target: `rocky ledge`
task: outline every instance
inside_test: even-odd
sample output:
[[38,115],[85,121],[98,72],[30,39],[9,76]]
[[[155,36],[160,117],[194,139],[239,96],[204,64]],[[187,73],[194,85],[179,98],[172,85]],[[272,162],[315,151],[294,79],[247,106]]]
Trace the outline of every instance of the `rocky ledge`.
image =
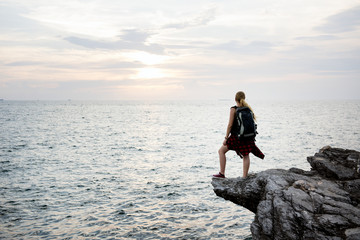
[[325,147],[313,156],[306,158],[313,169],[309,171],[293,168],[288,170],[278,169],[272,169],[254,174],[246,178],[213,179],[212,184],[217,195],[242,206],[256,214],[251,227],[253,239],[336,239],[345,239],[349,240],[360,239],[360,176],[359,172],[360,152],[352,150],[348,150],[337,148]]

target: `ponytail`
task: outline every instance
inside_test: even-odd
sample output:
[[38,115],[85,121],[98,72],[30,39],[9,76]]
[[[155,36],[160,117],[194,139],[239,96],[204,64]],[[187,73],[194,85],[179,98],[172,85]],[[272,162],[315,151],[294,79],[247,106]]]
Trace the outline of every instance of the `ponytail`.
[[239,102],[240,107],[248,107],[253,113],[254,120],[256,121],[256,117],[254,113],[254,112],[251,107],[245,100],[245,93],[241,91],[239,92],[237,92],[235,97],[235,101],[238,102]]

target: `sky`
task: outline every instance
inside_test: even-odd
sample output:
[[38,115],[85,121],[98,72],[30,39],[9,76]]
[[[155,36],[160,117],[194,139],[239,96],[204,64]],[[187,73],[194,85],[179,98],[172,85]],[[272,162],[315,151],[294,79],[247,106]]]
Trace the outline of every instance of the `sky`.
[[233,99],[236,92],[241,90],[246,93],[247,99],[280,100],[360,99],[360,0],[354,0],[195,0],[151,0],[0,0],[0,98],[10,100],[135,100],[158,99],[170,100],[221,99]]

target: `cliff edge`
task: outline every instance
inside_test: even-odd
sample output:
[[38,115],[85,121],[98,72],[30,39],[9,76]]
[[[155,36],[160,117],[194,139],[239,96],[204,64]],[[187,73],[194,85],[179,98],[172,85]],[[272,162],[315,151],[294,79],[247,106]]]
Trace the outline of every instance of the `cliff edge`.
[[348,150],[337,148],[325,147],[313,156],[306,158],[313,169],[309,171],[293,168],[288,170],[278,169],[272,169],[254,174],[244,179],[239,178],[213,179],[212,184],[217,195],[242,206],[256,214],[251,227],[253,239],[335,239],[360,240],[360,176],[359,172],[360,152],[353,150]]

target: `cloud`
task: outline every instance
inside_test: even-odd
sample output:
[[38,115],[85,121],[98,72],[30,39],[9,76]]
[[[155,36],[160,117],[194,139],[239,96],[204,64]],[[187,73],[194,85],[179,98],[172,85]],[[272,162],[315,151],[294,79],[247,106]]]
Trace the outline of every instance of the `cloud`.
[[14,81],[5,83],[3,88],[0,93],[4,98],[10,98],[23,99],[33,99],[35,95],[37,99],[70,99],[68,98],[76,99],[80,95],[85,96],[85,99],[92,99],[99,96],[104,91],[115,88],[118,86],[128,86],[134,84],[132,81],[126,80],[109,81],[103,80],[78,80],[58,81],[50,82],[33,80],[31,81]]
[[129,29],[127,30],[123,30],[124,34],[119,36],[121,37],[121,39],[125,42],[134,42],[141,43],[146,42],[146,41],[151,35],[151,34],[133,29]]
[[34,21],[31,20],[21,16],[20,14],[21,10],[14,7],[10,7],[2,4],[0,6],[0,14],[1,18],[0,25],[0,29],[8,29],[21,28],[25,28],[31,26]]
[[125,61],[110,59],[99,61],[84,61],[80,62],[68,61],[60,58],[55,61],[42,62],[40,61],[14,61],[2,64],[8,67],[13,67],[7,69],[12,69],[11,73],[15,67],[18,72],[28,67],[36,66],[39,73],[41,69],[52,69],[63,70],[75,68],[78,70],[84,69],[84,70],[88,69],[97,70],[128,70],[145,67],[146,65],[138,61]]
[[252,54],[256,55],[263,54],[269,52],[274,45],[273,43],[262,41],[254,41],[247,44],[242,44],[238,41],[233,40],[223,44],[216,45],[212,47],[213,49],[226,51],[239,53],[240,54]]
[[138,99],[146,96],[150,99],[159,97],[159,93],[167,95],[169,91],[174,91],[182,88],[182,86],[179,82],[156,79],[151,81],[143,80],[114,80],[110,81],[101,79],[102,80],[78,80],[56,81],[51,82],[34,80],[28,81],[12,81],[3,83],[3,85],[0,80],[0,96],[5,99],[27,100],[31,99],[44,100],[64,100],[68,99],[77,100],[88,100],[133,99]]
[[308,40],[313,41],[311,40],[320,41],[335,40],[339,38],[333,35],[319,35],[317,36],[310,36],[298,37],[294,39],[297,40]]
[[26,13],[26,9],[20,7],[12,6],[8,6],[4,4],[0,4],[0,30],[5,31],[9,34],[13,34],[17,32],[21,32],[36,33],[40,33],[38,32],[49,30],[49,29],[42,25],[38,22],[29,18],[25,17],[24,14]]
[[[205,1],[174,1],[170,2],[155,1],[150,5],[138,0],[128,2],[91,0],[86,2],[80,1],[48,1],[2,0],[0,6],[0,53],[0,97],[16,99],[54,98],[58,99],[75,98],[83,99],[122,98],[120,93],[132,98],[143,97],[143,93],[156,94],[159,89],[167,90],[168,85],[175,86],[184,86],[185,96],[208,96],[212,98],[232,90],[236,86],[248,85],[265,82],[277,83],[275,88],[269,83],[263,90],[268,92],[284,83],[290,88],[295,80],[309,89],[313,88],[311,82],[320,79],[337,79],[342,89],[354,89],[358,84],[360,57],[359,56],[360,7],[354,7],[357,0],[338,1],[337,3],[325,4],[325,0],[312,2],[306,5],[290,1],[280,5],[271,1],[260,2],[252,1],[247,2],[231,0],[225,3],[217,0],[214,6]],[[342,84],[342,81],[354,82],[353,85]],[[162,73],[168,77],[154,79]],[[167,93],[168,98],[172,98],[173,94]],[[324,20],[319,24],[318,19]]]
[[169,28],[182,29],[190,27],[200,26],[208,24],[211,21],[215,19],[216,13],[216,8],[212,7],[214,8],[210,8],[202,12],[196,16],[189,18],[186,19],[182,21],[179,21],[167,24],[162,27],[165,28]]
[[347,10],[331,16],[326,19],[326,23],[322,25],[315,28],[315,30],[318,30],[322,32],[329,33],[337,33],[353,31],[357,29],[360,25],[360,6],[357,6],[357,7],[350,9]]
[[32,61],[17,61],[15,62],[11,62],[4,65],[7,66],[16,66],[14,67],[23,66],[30,66],[42,64],[42,62]]
[[67,41],[73,44],[81,46],[92,49],[100,49],[121,50],[134,50],[143,51],[156,54],[164,54],[164,47],[158,44],[151,44],[147,43],[147,39],[153,34],[133,29],[129,30],[124,30],[122,35],[119,36],[121,39],[117,41],[103,41],[95,40],[73,36],[63,38]]

